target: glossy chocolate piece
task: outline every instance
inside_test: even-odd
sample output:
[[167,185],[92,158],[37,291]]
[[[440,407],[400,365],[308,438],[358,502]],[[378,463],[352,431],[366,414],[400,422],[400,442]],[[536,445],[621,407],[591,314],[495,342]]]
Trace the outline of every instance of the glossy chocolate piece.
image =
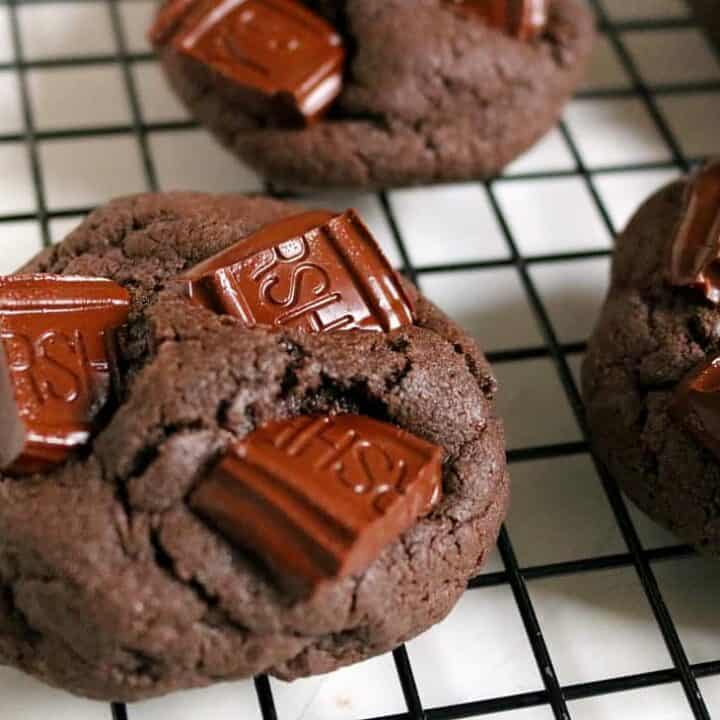
[[309,231],[324,224],[334,217],[334,214],[328,211],[319,210],[293,215],[262,227],[250,236],[191,268],[181,276],[188,280],[188,293],[193,300],[210,308],[214,308],[214,294],[206,291],[202,281],[205,276],[211,276],[215,271],[222,270],[242,262],[251,256],[302,236]]
[[703,445],[720,459],[720,353],[702,363],[687,375],[678,386],[674,394],[670,410],[672,416],[686,428]]
[[311,592],[323,581],[355,574],[364,571],[385,548],[432,508],[441,498],[442,449],[392,425],[357,415],[307,416],[267,424],[233,445],[219,464],[191,495],[191,506],[231,541],[259,558],[282,587],[292,591]]
[[543,32],[547,24],[548,14],[548,0],[445,0],[450,3],[460,12],[470,17],[478,18],[486,24],[521,40],[528,41],[536,38]]
[[248,105],[282,124],[311,123],[320,119],[341,91],[345,53],[341,38],[326,21],[296,0],[172,0],[163,7],[150,33],[151,39],[157,44],[171,43],[176,51],[194,59],[218,73],[249,93]]
[[127,321],[129,309],[129,295],[125,289],[109,280],[45,275],[20,275],[0,278],[0,470],[15,474],[45,471],[65,460],[73,449],[86,443],[93,428],[93,421],[108,399],[110,387],[113,330]]
[[249,328],[263,326],[277,329],[292,328],[313,332],[358,329],[385,332],[414,323],[411,305],[396,275],[368,230],[354,211],[350,210],[337,216],[321,211],[301,214],[267,226],[243,241],[189,271],[185,276],[189,281],[189,294],[194,301],[216,311],[237,317]]
[[686,189],[683,216],[669,244],[668,257],[668,281],[675,286],[686,286],[696,288],[713,304],[720,304],[720,160],[708,164],[691,176]]

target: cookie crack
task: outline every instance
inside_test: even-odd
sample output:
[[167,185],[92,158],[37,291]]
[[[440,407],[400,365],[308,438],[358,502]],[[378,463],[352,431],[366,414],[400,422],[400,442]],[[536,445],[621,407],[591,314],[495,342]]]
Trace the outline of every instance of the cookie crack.
[[[237,629],[247,632],[248,628],[239,624],[220,608],[218,597],[212,593],[195,577],[185,578],[178,572],[176,562],[172,555],[167,551],[163,544],[158,526],[149,529],[148,538],[152,548],[156,565],[163,570],[170,578],[184,587],[191,590],[204,609],[203,617],[207,616],[211,612],[221,614],[224,621]],[[162,518],[158,523],[162,526]]]

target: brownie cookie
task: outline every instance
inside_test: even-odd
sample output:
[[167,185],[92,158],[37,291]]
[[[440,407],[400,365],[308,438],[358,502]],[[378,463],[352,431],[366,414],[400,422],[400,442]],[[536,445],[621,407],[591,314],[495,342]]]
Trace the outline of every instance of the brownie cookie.
[[720,246],[720,165],[714,164],[657,192],[642,206],[618,240],[613,264],[611,286],[600,319],[591,339],[583,369],[583,390],[594,451],[628,495],[645,511],[685,541],[711,553],[720,553],[720,454],[718,377],[712,377],[720,350],[720,294],[716,264]]
[[[262,13],[289,3],[254,0],[247,10],[232,3],[226,13],[220,0],[167,0],[150,32],[171,85],[193,114],[227,146],[279,188],[359,187],[368,188],[491,177],[534,143],[554,125],[581,76],[592,46],[593,31],[590,11],[578,0],[502,0],[480,3],[475,0],[307,0],[302,7],[325,25],[307,40],[301,28],[276,38],[276,25],[262,19]],[[317,61],[310,89],[294,78],[284,86],[276,76],[290,67],[297,71],[296,58],[276,50],[308,47],[307,59]],[[275,57],[242,36],[240,27],[254,22],[252,30],[273,46]],[[237,69],[242,53],[245,67],[264,64],[264,73],[254,78]],[[274,112],[268,108],[268,74],[278,85]],[[297,127],[289,121],[300,114],[302,123]],[[526,15],[516,19],[508,7]],[[494,14],[476,9],[498,7]],[[207,20],[213,7],[215,20]]]
[[[32,260],[22,272],[108,278],[129,292],[128,322],[117,332],[118,402],[108,410],[98,433],[66,462],[45,473],[21,476],[0,475],[0,662],[20,668],[52,684],[91,698],[130,701],[263,672],[289,679],[327,671],[389,650],[446,616],[494,543],[509,500],[502,426],[494,407],[495,380],[485,359],[473,341],[407,283],[403,290],[414,309],[414,321],[384,332],[347,330],[325,333],[250,328],[238,318],[217,312],[187,297],[187,271],[267,225],[300,212],[294,206],[270,199],[178,193],[140,195],[117,200],[93,212],[66,240]],[[442,499],[433,493],[427,514],[381,550],[368,569],[324,583],[311,594],[294,595],[199,511],[213,504],[197,492],[230,445],[249,440],[270,423],[323,413],[354,413],[401,428],[442,450]]]
[[715,0],[689,0],[689,3],[698,19],[706,26],[709,32],[710,36],[720,48],[720,16],[717,12],[718,8]]

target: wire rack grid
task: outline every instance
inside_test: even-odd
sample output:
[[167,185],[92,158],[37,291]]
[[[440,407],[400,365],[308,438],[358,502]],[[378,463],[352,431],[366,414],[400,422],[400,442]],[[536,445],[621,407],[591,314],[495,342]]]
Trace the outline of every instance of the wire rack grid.
[[[516,479],[515,505],[488,569],[471,583],[459,610],[426,637],[397,649],[377,667],[351,676],[345,694],[333,691],[322,701],[322,683],[299,695],[266,676],[214,690],[183,694],[181,703],[162,700],[132,706],[85,703],[43,689],[17,675],[0,675],[0,720],[48,717],[128,720],[228,718],[434,720],[488,716],[510,720],[545,718],[710,718],[720,712],[720,631],[715,616],[707,565],[628,506],[613,481],[590,458],[576,371],[603,291],[612,238],[644,193],[720,149],[720,54],[706,38],[681,0],[589,0],[601,32],[590,81],[577,95],[555,132],[501,177],[488,182],[394,191],[368,196],[342,194],[308,198],[340,206],[354,203],[367,213],[393,263],[479,337],[506,388],[500,402],[509,426],[511,470]],[[0,107],[0,269],[7,272],[43,246],[48,246],[93,207],[113,194],[155,189],[263,190],[260,180],[216,148],[169,96],[142,33],[153,9],[151,0],[0,1],[0,96],[16,98]],[[641,634],[615,604],[598,635],[592,608],[596,593],[631,597],[644,615]],[[507,634],[515,664],[490,667]],[[72,96],[82,76],[87,98],[78,104]],[[70,29],[61,42],[54,36],[54,20]],[[395,699],[384,704],[386,683],[395,684]],[[553,294],[559,285],[571,284],[576,295]],[[488,314],[477,308],[492,299],[496,304]],[[582,603],[556,593],[580,593]],[[501,627],[495,636],[485,628],[493,622]],[[590,300],[577,291],[592,285]]]

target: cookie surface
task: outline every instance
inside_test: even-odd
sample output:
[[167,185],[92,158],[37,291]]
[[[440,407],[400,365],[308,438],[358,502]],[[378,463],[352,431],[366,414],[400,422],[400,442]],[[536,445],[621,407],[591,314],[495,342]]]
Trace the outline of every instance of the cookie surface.
[[667,246],[683,214],[686,181],[679,181],[653,195],[640,209],[618,240],[608,297],[590,343],[583,370],[583,390],[594,449],[624,490],[642,509],[687,542],[714,554],[720,552],[720,514],[716,500],[720,489],[720,465],[717,459],[671,416],[670,409],[678,384],[694,367],[720,350],[720,311],[695,289],[671,287],[666,280]]
[[[17,479],[0,477],[0,660],[76,693],[100,699],[133,700],[267,671],[285,679],[323,672],[391,649],[446,616],[495,541],[509,499],[502,427],[494,411],[495,380],[475,343],[408,285],[416,306],[416,323],[391,332],[342,332],[318,335],[245,329],[234,319],[188,303],[176,275],[268,223],[298,211],[275,200],[179,193],[125,197],[96,211],[64,241],[28,264],[26,271],[109,277],[132,292],[130,323],[118,336],[124,379],[120,403],[86,452],[52,473]],[[309,600],[295,601],[280,592],[250,557],[225,541],[189,509],[186,497],[230,441],[275,418],[338,411],[355,412],[394,423],[445,449],[442,502],[382,553],[364,574],[329,583]]]
[[526,43],[456,13],[445,0],[314,0],[304,3],[330,20],[343,36],[350,53],[342,93],[324,121],[305,129],[291,130],[264,127],[244,110],[245,101],[231,85],[167,44],[158,48],[163,66],[172,86],[194,115],[226,145],[278,187],[292,189],[314,187],[381,187],[493,176],[552,127],[581,76],[592,45],[592,21],[588,8],[574,0],[550,0],[548,27],[539,39]]

